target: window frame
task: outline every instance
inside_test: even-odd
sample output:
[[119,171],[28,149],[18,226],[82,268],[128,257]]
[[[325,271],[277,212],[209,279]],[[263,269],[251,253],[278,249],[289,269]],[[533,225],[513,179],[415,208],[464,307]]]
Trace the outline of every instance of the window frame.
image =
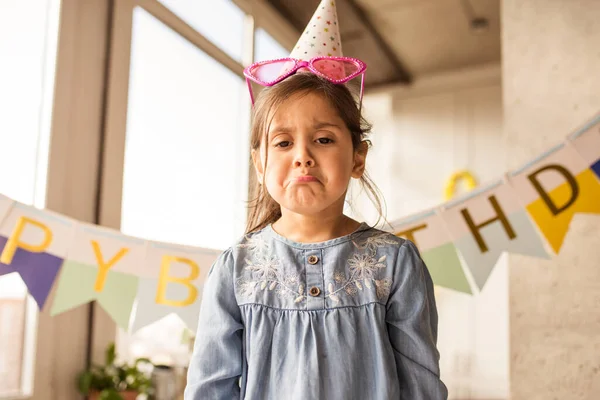
[[[231,0],[245,13],[242,61],[237,61],[195,29],[158,0],[112,0],[111,42],[108,57],[108,81],[106,89],[106,103],[103,135],[103,152],[99,186],[98,209],[98,224],[120,230],[121,223],[125,145],[127,122],[129,81],[130,73],[132,32],[134,8],[139,7],[177,33],[239,77],[244,80],[243,69],[253,62],[255,33],[259,20],[261,27],[284,46],[291,49],[300,34],[268,4],[259,0]],[[95,311],[92,315],[92,347],[95,353],[91,360],[101,360],[101,350],[108,342],[116,340],[117,329],[115,324],[102,309],[93,304]],[[250,177],[245,183],[249,185],[254,174],[248,169]],[[242,98],[250,109],[251,105],[247,98]]]
[[[50,152],[45,186],[46,208],[82,221],[118,229],[120,225],[123,163],[133,8],[140,6],[236,74],[242,76],[243,67],[252,61],[255,25],[259,24],[286,47],[291,48],[300,34],[268,4],[259,0],[232,0],[246,13],[245,28],[244,60],[240,64],[188,25],[157,0],[100,0],[91,2],[76,0],[61,0],[51,121]],[[32,375],[33,387],[25,387],[30,393],[0,398],[0,400],[55,400],[67,398],[81,398],[72,379],[91,362],[102,362],[106,345],[116,339],[116,325],[103,309],[94,303],[80,306],[57,316],[50,316],[50,307],[46,307],[40,313],[29,299],[25,318],[38,317],[27,333],[35,343],[35,348],[24,349],[32,356],[24,360],[26,373]],[[52,293],[47,303],[52,304]]]
[[[110,12],[110,0],[83,2],[76,0],[61,0],[58,12],[59,27],[55,60],[53,100],[51,104],[49,150],[44,183],[35,188],[44,192],[35,194],[45,197],[45,208],[81,221],[96,223],[96,204],[102,120],[105,78],[105,66],[103,62],[107,54],[108,42],[107,30]],[[54,295],[52,291],[44,308],[40,313],[30,298],[27,302],[26,318],[32,322],[25,332],[23,393],[1,397],[0,400],[55,400],[67,398],[80,398],[73,380],[75,376],[85,368],[91,357],[89,342],[93,304],[83,305],[56,316],[49,315]],[[36,343],[27,347],[27,342]]]

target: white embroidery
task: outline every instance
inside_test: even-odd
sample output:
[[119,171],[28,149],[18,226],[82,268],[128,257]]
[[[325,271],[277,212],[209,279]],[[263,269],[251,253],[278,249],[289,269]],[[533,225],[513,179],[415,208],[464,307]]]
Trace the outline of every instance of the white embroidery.
[[248,239],[248,243],[242,244],[237,246],[250,249],[253,257],[245,259],[246,264],[244,268],[250,271],[252,276],[250,279],[240,277],[237,281],[238,292],[242,297],[251,298],[256,294],[258,290],[265,290],[273,291],[281,297],[289,297],[293,298],[295,303],[299,303],[305,299],[304,289],[304,285],[300,283],[298,274],[282,274],[280,270],[281,265],[279,259],[275,256],[267,253],[269,246],[267,242],[258,235]]
[[277,278],[279,263],[278,259],[274,256],[266,254],[259,254],[256,259],[252,260],[250,259],[246,259],[246,268],[251,271],[255,272],[258,277],[262,279],[273,279]]
[[389,295],[392,282],[391,278],[375,279],[379,272],[387,267],[385,254],[376,259],[377,248],[389,245],[399,245],[397,241],[390,239],[388,233],[381,233],[368,238],[362,243],[352,242],[359,250],[366,250],[366,252],[354,253],[347,263],[351,276],[347,279],[344,272],[338,271],[334,272],[334,280],[339,286],[336,290],[334,282],[330,282],[327,286],[328,292],[326,296],[333,300],[334,302],[339,303],[339,295],[343,293],[351,296],[355,296],[361,291],[368,289],[372,289],[374,283],[377,299],[383,299]]
[[[359,251],[355,252],[347,261],[347,270],[338,271],[334,272],[334,281],[328,283],[326,297],[339,304],[341,294],[355,296],[361,291],[374,288],[378,299],[383,299],[389,295],[392,283],[391,278],[376,279],[382,270],[386,268],[386,255],[377,258],[377,248],[389,245],[399,245],[398,241],[390,238],[388,233],[381,233],[369,237],[360,243],[352,242]],[[245,259],[244,270],[250,271],[250,276],[237,279],[238,292],[242,297],[253,298],[259,290],[273,291],[279,296],[293,299],[296,304],[306,300],[305,287],[300,281],[300,276],[294,273],[282,274],[281,269],[281,264],[278,258],[270,253],[269,243],[260,235],[255,235],[247,238],[246,242],[237,246],[249,250],[249,257]],[[347,271],[351,274],[349,278],[345,275]]]
[[348,260],[348,264],[350,273],[358,280],[371,279],[375,276],[379,269],[386,268],[386,264],[382,263],[387,259],[385,255],[377,260],[370,254],[366,253],[361,254],[355,253],[352,258]]
[[353,242],[356,247],[360,249],[368,249],[375,252],[377,247],[381,247],[387,245],[397,245],[398,242],[389,238],[390,234],[386,233],[380,233],[370,237],[366,239],[364,243],[360,244]]
[[250,251],[262,253],[269,250],[269,243],[260,235],[256,234],[252,236],[246,238],[246,243],[239,244],[238,247],[243,248],[248,248]]

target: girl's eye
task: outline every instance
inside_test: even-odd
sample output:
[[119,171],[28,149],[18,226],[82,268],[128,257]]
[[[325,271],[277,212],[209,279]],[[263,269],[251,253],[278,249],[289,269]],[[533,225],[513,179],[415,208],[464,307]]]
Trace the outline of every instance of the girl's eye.
[[275,143],[275,147],[280,147],[284,148],[289,146],[290,145],[290,141],[282,141],[280,142],[276,144]]
[[333,140],[329,138],[320,138],[316,140],[321,144],[328,144],[333,143]]

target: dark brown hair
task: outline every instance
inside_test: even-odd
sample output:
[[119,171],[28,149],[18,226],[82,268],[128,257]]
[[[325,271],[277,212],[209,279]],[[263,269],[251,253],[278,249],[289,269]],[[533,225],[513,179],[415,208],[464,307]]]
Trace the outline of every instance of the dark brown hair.
[[[266,137],[271,122],[279,106],[293,96],[302,96],[311,93],[316,93],[324,97],[332,105],[346,125],[351,135],[354,151],[365,140],[371,129],[371,125],[362,117],[360,107],[349,88],[345,85],[332,83],[312,73],[298,73],[270,87],[264,88],[258,96],[254,105],[251,128],[250,149],[259,151],[262,140]],[[254,184],[250,196],[257,196],[249,202],[250,213],[247,224],[246,233],[259,230],[281,218],[281,208],[269,194],[266,189],[264,182],[261,186],[254,178]],[[380,218],[382,217],[382,203],[379,191],[365,171],[360,180],[363,187],[376,208]]]

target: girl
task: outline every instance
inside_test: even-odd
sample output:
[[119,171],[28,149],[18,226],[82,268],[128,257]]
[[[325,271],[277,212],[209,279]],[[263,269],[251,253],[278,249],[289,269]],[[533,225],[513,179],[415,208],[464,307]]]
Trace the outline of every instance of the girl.
[[251,143],[253,160],[259,183],[259,199],[250,218],[247,235],[221,255],[212,267],[205,285],[193,357],[189,369],[185,400],[232,399],[304,399],[434,400],[447,398],[447,391],[439,376],[439,354],[436,348],[437,314],[431,278],[414,244],[351,219],[343,214],[345,195],[351,178],[365,180],[364,174],[367,146],[359,109],[348,89],[309,72],[295,74],[262,92],[255,104]]
[[[308,62],[290,59],[258,63],[245,70],[248,79],[269,87],[261,92],[254,105],[251,133],[252,160],[257,174],[257,200],[253,206],[245,236],[221,254],[211,268],[204,287],[197,334],[184,399],[189,400],[280,400],[356,400],[439,400],[447,398],[447,389],[440,379],[437,340],[437,313],[431,277],[413,243],[354,220],[343,214],[345,198],[351,178],[359,179],[377,200],[376,193],[365,174],[368,126],[361,116],[360,105],[343,83],[364,73],[366,66],[358,60],[340,57],[317,57]],[[321,20],[329,27],[336,26],[334,2],[324,0],[319,7],[330,15],[313,15],[314,27]],[[329,32],[333,51],[339,48],[338,33]],[[307,29],[303,37],[319,37]],[[298,45],[296,51],[307,53]]]

